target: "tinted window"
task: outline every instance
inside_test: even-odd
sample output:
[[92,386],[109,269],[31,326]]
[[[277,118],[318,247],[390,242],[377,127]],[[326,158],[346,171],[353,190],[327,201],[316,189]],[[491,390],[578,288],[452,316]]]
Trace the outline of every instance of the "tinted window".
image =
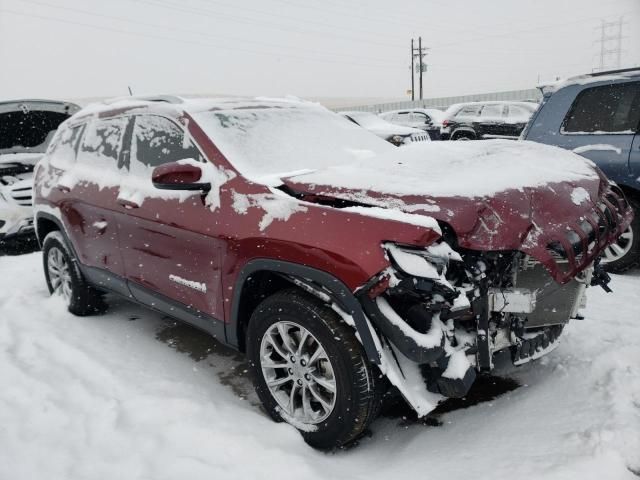
[[154,167],[171,162],[189,158],[202,161],[198,150],[190,139],[186,139],[182,128],[170,120],[159,116],[150,115],[136,117],[133,135],[131,158],[146,166]]
[[601,86],[587,89],[581,92],[576,99],[565,120],[563,128],[563,132],[615,132],[636,131],[640,122],[640,82],[627,83]]
[[108,160],[117,164],[119,159],[122,148],[122,143],[128,119],[127,116],[113,119],[95,120],[88,124],[86,128],[86,133],[83,140],[79,155],[79,160],[84,161]]

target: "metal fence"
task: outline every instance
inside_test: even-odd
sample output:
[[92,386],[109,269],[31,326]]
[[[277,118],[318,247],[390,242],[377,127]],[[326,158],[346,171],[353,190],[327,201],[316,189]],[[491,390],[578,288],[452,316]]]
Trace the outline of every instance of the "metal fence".
[[434,108],[445,109],[454,104],[476,101],[520,101],[531,100],[538,101],[543,97],[539,89],[533,89],[515,90],[489,93],[457,96],[443,97],[411,101],[403,101],[387,103],[333,108],[334,111],[346,110],[367,111],[367,112],[380,113],[387,111],[411,108]]

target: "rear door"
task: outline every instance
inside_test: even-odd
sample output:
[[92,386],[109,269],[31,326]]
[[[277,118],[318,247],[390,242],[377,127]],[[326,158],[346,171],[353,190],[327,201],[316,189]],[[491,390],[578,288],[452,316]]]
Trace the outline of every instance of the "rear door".
[[[154,167],[170,162],[191,158],[205,163],[204,158],[197,147],[179,124],[168,118],[155,115],[140,115],[135,117],[128,176],[122,183],[118,195],[120,204],[118,222],[126,274],[132,294],[141,302],[153,305],[168,301],[177,302],[176,317],[198,324],[201,312],[220,320],[224,318],[221,297],[221,285],[220,264],[222,243],[216,237],[220,210],[213,211],[205,206],[203,194],[199,192],[157,190],[152,183],[152,172]],[[181,307],[194,313],[199,318],[183,318],[178,313]]]
[[[80,261],[83,265],[122,277],[124,273],[118,240],[118,232],[114,213],[118,208],[117,198],[123,166],[127,153],[123,147],[131,118],[125,116],[113,118],[92,120],[84,126],[84,134],[80,143],[75,164],[60,165],[64,171],[54,188],[63,192],[63,199],[60,203],[67,230]],[[55,169],[57,161],[64,162],[63,158],[56,153],[52,158],[51,164]],[[114,281],[110,287],[120,292],[125,284]],[[69,131],[74,135],[79,133],[76,128]]]
[[509,136],[518,137],[527,124],[533,112],[522,106],[513,104],[511,104],[506,107],[506,114],[504,128],[505,126],[505,134]]
[[499,138],[507,135],[507,131],[505,128],[505,120],[504,116],[505,106],[502,104],[486,104],[483,105],[476,123],[475,126],[476,131],[481,138]]

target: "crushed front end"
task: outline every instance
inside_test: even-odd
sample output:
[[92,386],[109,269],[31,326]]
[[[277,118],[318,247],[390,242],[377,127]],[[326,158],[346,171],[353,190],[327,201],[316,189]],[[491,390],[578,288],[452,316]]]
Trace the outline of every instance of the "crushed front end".
[[598,263],[601,252],[619,236],[631,219],[630,209],[623,196],[613,189],[605,192],[592,212],[579,218],[571,225],[534,233],[538,240],[534,245],[530,235],[519,250],[484,251],[460,248],[452,230],[445,227],[441,241],[426,248],[388,243],[383,245],[390,265],[359,290],[358,296],[367,316],[390,355],[388,361],[395,362],[401,375],[405,376],[408,363],[418,366],[428,391],[448,397],[465,396],[479,372],[491,372],[495,353],[509,350],[514,365],[521,365],[544,355],[556,347],[564,327],[571,319],[581,319],[580,310],[586,303],[585,291],[589,286],[599,285],[608,290],[609,278]]

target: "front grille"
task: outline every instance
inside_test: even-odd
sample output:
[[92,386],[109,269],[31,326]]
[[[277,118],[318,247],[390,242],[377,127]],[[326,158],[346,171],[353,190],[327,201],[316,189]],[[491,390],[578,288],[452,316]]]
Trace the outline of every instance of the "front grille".
[[32,187],[17,187],[10,190],[10,195],[13,200],[19,205],[24,206],[32,206],[32,195],[33,197]]
[[565,280],[570,278],[593,262],[596,257],[623,232],[623,223],[630,214],[628,204],[622,195],[613,189],[608,189],[603,194],[590,212],[572,222],[568,222],[563,233],[554,236],[546,245],[547,252],[554,260],[558,269]]
[[425,134],[415,134],[411,136],[411,142],[417,142],[426,141],[428,140],[428,136],[425,132]]

